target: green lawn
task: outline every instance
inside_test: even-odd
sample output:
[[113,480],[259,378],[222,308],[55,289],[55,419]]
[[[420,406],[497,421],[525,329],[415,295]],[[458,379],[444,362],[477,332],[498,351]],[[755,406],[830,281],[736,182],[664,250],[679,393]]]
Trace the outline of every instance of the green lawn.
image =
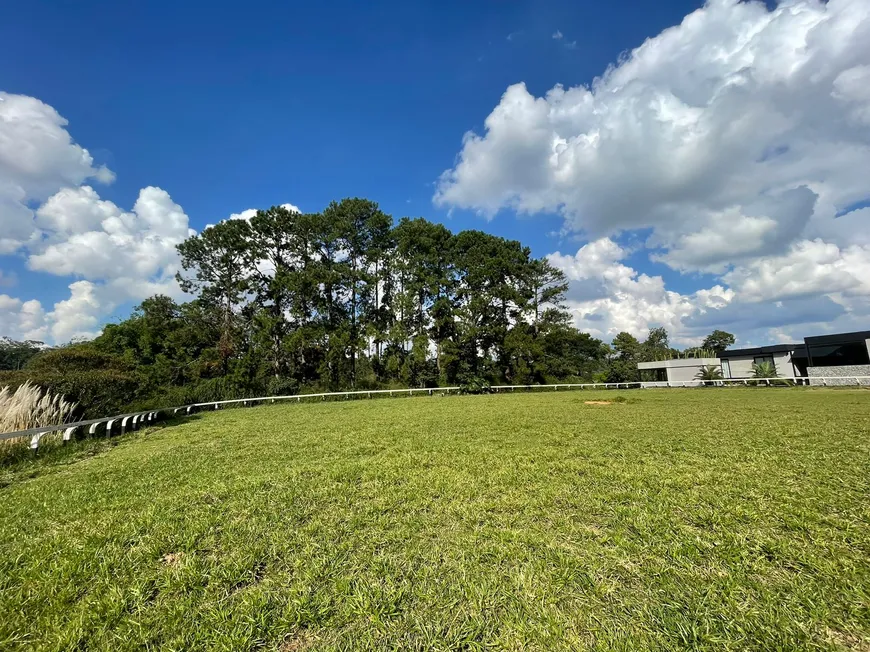
[[[172,427],[136,433],[78,455],[51,458],[7,472],[0,498],[0,649],[308,650],[457,649],[561,650],[698,649],[721,650],[870,649],[870,391],[795,388],[568,392],[277,405],[204,413]],[[628,401],[609,405],[584,404],[621,395]]]

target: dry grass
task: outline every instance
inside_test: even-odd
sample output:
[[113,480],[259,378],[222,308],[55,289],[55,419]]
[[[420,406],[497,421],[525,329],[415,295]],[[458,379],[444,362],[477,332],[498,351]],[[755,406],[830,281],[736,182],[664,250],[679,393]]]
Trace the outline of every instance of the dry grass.
[[0,387],[0,433],[10,432],[52,425],[58,425],[70,421],[77,407],[77,403],[67,401],[64,396],[46,391],[28,381],[18,387],[13,393],[8,386]]

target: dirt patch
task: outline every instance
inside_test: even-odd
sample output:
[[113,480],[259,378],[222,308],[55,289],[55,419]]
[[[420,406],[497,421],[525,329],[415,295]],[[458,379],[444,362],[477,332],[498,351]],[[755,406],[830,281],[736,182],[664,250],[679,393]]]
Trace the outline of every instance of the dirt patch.
[[589,405],[611,405],[613,401],[584,401],[584,404]]
[[161,558],[161,562],[166,566],[175,567],[179,565],[183,557],[183,553],[178,552],[176,553],[168,553]]
[[310,649],[315,642],[315,637],[308,632],[303,631],[292,634],[288,634],[278,648],[279,652],[301,652]]
[[826,633],[829,640],[842,649],[851,651],[864,652],[870,651],[870,638],[862,637],[849,633],[835,630],[829,628]]

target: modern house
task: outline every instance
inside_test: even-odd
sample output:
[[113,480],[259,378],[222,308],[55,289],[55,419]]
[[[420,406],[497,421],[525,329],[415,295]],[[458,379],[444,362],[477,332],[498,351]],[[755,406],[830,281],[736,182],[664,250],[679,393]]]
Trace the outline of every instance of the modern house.
[[721,361],[717,358],[678,358],[667,360],[637,363],[637,368],[641,371],[651,371],[655,382],[677,382],[681,385],[690,381],[696,381],[696,376],[702,368],[711,365],[719,367]]
[[870,377],[870,330],[804,338],[804,343],[784,344],[722,351],[719,358],[684,358],[638,363],[637,368],[641,371],[652,372],[644,375],[653,376],[654,382],[675,382],[681,384],[696,380],[696,376],[703,367],[712,365],[721,368],[724,379],[748,379],[753,377],[753,366],[763,362],[773,363],[779,378],[809,378],[809,384],[818,385],[854,384],[854,379],[860,377]]
[[810,384],[814,385],[823,384],[827,385],[850,384],[851,380],[826,380],[832,378],[870,376],[870,331],[861,331],[804,338],[808,360],[807,374],[810,378]]
[[740,379],[753,377],[753,365],[765,362],[773,363],[779,378],[793,378],[807,375],[807,356],[804,344],[781,344],[775,345],[750,348],[727,350],[720,354],[722,376],[727,379]]

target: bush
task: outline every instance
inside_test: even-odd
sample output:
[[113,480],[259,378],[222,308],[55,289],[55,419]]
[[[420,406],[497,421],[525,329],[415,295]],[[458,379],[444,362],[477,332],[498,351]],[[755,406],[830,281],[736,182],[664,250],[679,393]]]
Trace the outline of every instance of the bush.
[[100,352],[87,344],[46,350],[31,358],[24,367],[25,371],[39,373],[71,374],[89,371],[105,371],[132,372],[132,366],[120,357]]
[[292,378],[278,377],[279,378],[273,377],[269,379],[266,395],[270,396],[293,395],[298,394],[299,390],[299,384],[297,380]]
[[136,399],[141,387],[138,377],[132,373],[125,373],[113,370],[94,370],[71,373],[56,373],[47,371],[26,369],[22,371],[12,372],[0,372],[0,385],[7,385],[14,389],[29,382],[51,393],[64,395],[67,399],[80,405],[83,418],[94,418],[122,413]]
[[215,378],[192,383],[182,386],[173,386],[162,389],[141,404],[141,408],[158,407],[170,407],[240,398],[248,394],[238,390],[232,382],[225,378]]
[[475,395],[492,393],[492,388],[490,383],[486,380],[479,377],[472,377],[467,379],[459,385],[459,394],[470,394]]

